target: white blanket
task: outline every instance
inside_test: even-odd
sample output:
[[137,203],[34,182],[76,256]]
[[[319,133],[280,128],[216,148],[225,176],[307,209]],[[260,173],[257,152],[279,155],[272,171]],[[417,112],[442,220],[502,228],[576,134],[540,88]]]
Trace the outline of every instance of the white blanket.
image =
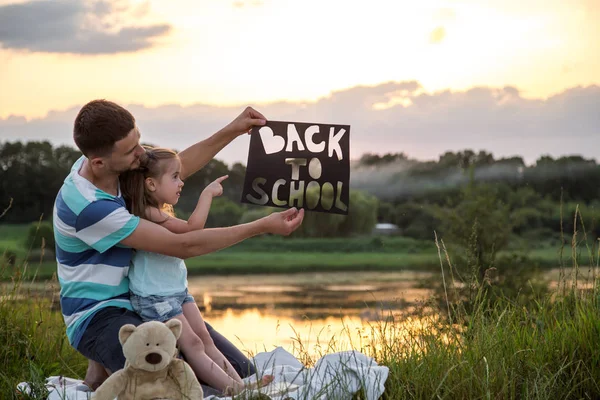
[[[328,399],[351,400],[355,393],[362,389],[367,400],[377,400],[384,393],[384,385],[390,370],[384,366],[379,366],[373,359],[355,351],[338,352],[326,355],[319,359],[313,368],[307,368],[291,354],[279,346],[274,351],[259,353],[251,360],[256,366],[259,375],[274,375],[275,379],[272,384],[260,389],[261,393],[266,394],[273,400],[293,399],[298,400],[314,400]],[[62,377],[51,377],[46,380],[50,394],[47,400],[88,400],[92,394],[81,381]],[[225,399],[231,400],[231,397],[208,396],[204,399],[210,400]],[[26,383],[21,383],[18,388],[26,393],[29,388]],[[255,376],[244,379],[248,382],[257,380]]]

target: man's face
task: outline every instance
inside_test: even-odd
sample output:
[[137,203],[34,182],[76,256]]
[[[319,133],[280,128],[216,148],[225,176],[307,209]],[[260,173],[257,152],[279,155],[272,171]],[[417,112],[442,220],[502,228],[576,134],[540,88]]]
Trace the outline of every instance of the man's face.
[[140,167],[140,158],[145,152],[139,142],[141,137],[138,128],[136,127],[129,132],[129,133],[126,137],[115,143],[113,150],[107,161],[109,168],[116,173],[121,173]]

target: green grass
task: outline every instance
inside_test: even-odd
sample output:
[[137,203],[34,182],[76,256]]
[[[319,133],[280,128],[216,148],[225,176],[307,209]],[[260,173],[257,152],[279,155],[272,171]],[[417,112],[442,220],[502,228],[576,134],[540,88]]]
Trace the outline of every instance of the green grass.
[[51,311],[51,306],[47,296],[37,297],[30,292],[21,289],[20,281],[17,280],[14,285],[3,292],[0,301],[0,361],[0,398],[5,399],[16,398],[16,390],[17,384],[23,381],[31,382],[35,390],[30,398],[43,398],[44,390],[43,382],[46,377],[60,375],[76,377],[83,377],[87,366],[87,360],[73,349],[69,344],[65,332],[65,328],[62,316],[59,312]]
[[25,237],[29,228],[29,224],[0,224],[0,238],[5,239],[9,239],[12,237],[16,239],[16,240],[20,240]]
[[[449,274],[455,270],[443,253],[438,283],[443,288],[413,315],[421,324],[407,325],[405,319],[383,314],[380,322],[368,323],[372,338],[349,344],[352,348],[375,358],[378,363],[389,367],[390,373],[385,385],[384,399],[552,399],[600,398],[600,353],[596,350],[600,334],[600,306],[598,284],[594,279],[586,290],[577,290],[568,278],[588,276],[572,272],[591,270],[598,265],[598,257],[584,247],[580,249],[575,242],[573,249],[534,248],[530,253],[537,263],[559,266],[561,253],[564,266],[574,265],[563,276],[563,284],[553,293],[540,292],[527,302],[492,294],[496,281],[484,281],[470,291],[462,285],[450,286]],[[0,275],[13,282],[3,286],[0,301],[0,352],[0,399],[18,398],[15,389],[19,382],[30,382],[37,391],[31,398],[43,398],[45,377],[61,375],[83,379],[87,361],[71,347],[66,339],[64,323],[55,299],[38,284],[36,293],[22,284],[37,275],[39,281],[54,275],[55,262],[32,263],[0,270]],[[315,252],[303,251],[307,243],[267,238],[262,242],[256,241],[240,249],[232,249],[188,260],[190,274],[222,273],[291,272],[311,270],[365,270],[440,267],[437,251],[412,252],[407,249],[416,244],[401,240],[386,242],[391,247],[405,246],[403,252],[371,251],[370,246],[381,246],[382,242],[362,239],[361,251]],[[310,366],[315,362],[298,337],[295,356]],[[344,338],[335,336],[323,348],[321,355],[339,350]],[[295,251],[284,251],[286,244]],[[578,254],[577,258],[570,260],[571,254]]]
[[[490,305],[482,298],[475,312],[470,316],[462,315],[459,320],[466,323],[463,331],[443,323],[432,321],[434,329],[423,332],[412,332],[406,341],[386,342],[383,352],[375,352],[375,357],[390,368],[390,377],[386,384],[387,399],[541,399],[565,399],[598,398],[600,394],[600,354],[597,350],[597,339],[600,334],[600,320],[597,303],[593,299],[574,296],[555,302],[543,300],[526,308],[517,307],[508,301]],[[443,335],[457,339],[448,343],[442,340]]]
[[[329,271],[362,271],[366,270],[381,271],[408,269],[429,268],[435,265],[436,259],[435,254],[390,254],[356,253],[352,254],[344,253],[294,253],[238,252],[228,252],[224,251],[186,260],[189,275],[242,274],[265,273],[296,273],[316,271],[322,272]],[[42,280],[51,278],[56,273],[56,262],[29,262],[23,278],[27,280],[33,279]],[[4,273],[0,273],[0,279],[5,281],[12,280],[16,271],[22,272],[22,267],[18,266],[13,269],[6,269]]]
[[[193,258],[186,261],[190,275],[231,274],[319,272],[367,270],[384,271],[407,269],[430,270],[439,267],[437,250],[432,242],[402,237],[374,237],[311,239],[295,239],[268,236],[249,239],[219,252]],[[27,270],[18,267],[0,274],[0,280],[11,280],[16,272],[25,273],[24,278],[31,280],[34,276],[41,280],[51,278],[56,270],[56,264],[50,256],[40,261],[39,250],[31,252],[23,247],[29,225],[0,225],[0,254],[6,249],[14,250],[18,254],[17,265],[22,266],[28,253]],[[517,250],[499,252],[499,256],[508,256],[512,254],[527,254],[532,264],[544,268],[554,268],[559,266],[559,253],[556,247],[544,246],[534,246],[525,252]],[[581,264],[589,264],[594,257],[583,247],[578,252],[577,261]],[[564,264],[570,267],[572,263],[570,250],[563,253]]]
[[[534,300],[524,303],[511,298],[487,296],[486,283],[475,288],[475,294],[459,301],[445,302],[446,297],[456,300],[465,289],[443,285],[444,290],[416,313],[415,317],[428,325],[415,325],[407,329],[405,321],[383,314],[381,321],[369,324],[373,339],[351,344],[354,349],[373,357],[381,364],[391,368],[385,387],[384,399],[577,399],[600,398],[600,353],[597,345],[600,334],[600,294],[597,282],[592,279],[590,289],[577,290],[568,277],[588,275],[573,272],[591,270],[598,265],[598,255],[576,244],[573,248],[561,249],[546,247],[535,248],[528,253],[540,265],[557,266],[561,264],[568,266],[561,290],[535,296]],[[40,281],[52,276],[57,266],[52,262],[38,264],[31,261],[25,270],[23,264],[0,271],[0,275],[13,281],[0,292],[0,399],[16,399],[15,386],[22,381],[31,382],[38,392],[33,398],[42,398],[44,379],[54,374],[83,379],[87,365],[86,360],[67,343],[63,319],[49,293],[26,291],[21,284],[36,275]],[[362,247],[362,252],[304,252],[305,243],[290,241],[283,243],[268,238],[264,242],[248,244],[246,248],[228,250],[188,260],[190,274],[272,272],[294,272],[312,270],[350,270],[412,268],[441,268],[437,252],[373,252]],[[314,361],[304,349],[299,337],[296,356],[310,366]],[[449,274],[453,268],[442,253],[444,276],[439,272],[439,281],[450,283]],[[323,354],[338,350],[342,337],[334,337],[323,349]],[[287,244],[295,251],[266,251],[275,243],[280,250]],[[398,240],[394,246],[409,243]],[[579,254],[575,260],[570,258],[572,254]]]
[[[390,373],[385,385],[385,399],[555,399],[599,398],[600,394],[600,354],[597,350],[597,342],[600,335],[600,310],[597,285],[588,291],[568,290],[565,295],[557,293],[539,296],[536,300],[525,305],[518,305],[510,299],[498,299],[492,302],[480,287],[468,313],[462,302],[449,303],[440,309],[423,307],[416,316],[428,326],[415,325],[408,329],[402,320],[395,321],[392,316],[382,315],[382,321],[370,324],[367,328],[373,332],[373,340],[350,344],[354,349],[374,357],[377,362],[390,368]],[[66,339],[62,318],[52,305],[48,295],[35,295],[23,289],[18,275],[13,285],[8,287],[0,300],[0,358],[0,399],[16,398],[15,389],[18,382],[31,381],[41,394],[45,376],[63,375],[82,379],[85,373],[86,360],[70,347]],[[314,360],[304,350],[299,338],[296,356],[310,365]],[[322,355],[337,350],[343,338],[335,337],[324,348]],[[447,290],[450,299],[458,289],[449,286]],[[444,272],[446,277],[450,269],[445,264]],[[447,322],[448,310],[453,322]],[[432,298],[431,305],[438,301]]]
[[[439,268],[438,254],[434,252],[412,253],[347,253],[329,252],[325,253],[311,252],[277,252],[224,250],[219,252],[186,260],[189,275],[247,274],[262,273],[295,273],[310,272],[359,271],[430,270]],[[34,279],[43,280],[51,278],[56,273],[56,263],[52,261],[42,262],[33,258],[27,265],[23,278],[29,280]],[[532,264],[545,268],[556,268],[560,266],[557,251],[548,249],[538,249],[530,252],[530,259]],[[12,280],[16,272],[23,273],[23,263],[12,269],[5,269],[4,273],[0,273],[0,280]],[[590,265],[591,259],[586,253],[578,257],[578,263],[584,265]],[[565,265],[569,267],[572,263],[570,253],[564,255]],[[509,255],[511,252],[501,252],[500,255]]]
[[335,252],[323,253],[312,252],[308,253],[283,252],[279,253],[221,252],[190,259],[186,263],[191,274],[232,273],[286,273],[316,271],[335,271],[374,270],[380,271],[431,266],[435,264],[435,254],[361,253],[339,253]]
[[27,233],[30,225],[20,225],[0,224],[0,256],[5,250],[22,251]]
[[[224,250],[222,251],[186,260],[189,276],[200,275],[274,273],[296,273],[309,272],[360,271],[431,270],[439,268],[439,263],[437,253],[346,253],[330,252],[326,253],[310,252],[305,253],[297,252],[254,252],[234,250],[235,251]],[[29,280],[35,278],[39,280],[50,279],[56,272],[56,262],[41,262],[32,259],[28,264],[23,278]],[[555,268],[559,266],[559,258],[555,250],[540,249],[531,252],[530,257],[532,264],[542,267]],[[1,280],[11,280],[15,274],[15,270],[7,269],[0,276]],[[589,265],[590,259],[584,255],[578,259],[579,264]],[[570,266],[569,256],[565,255],[565,265]],[[14,268],[22,273],[22,266]],[[500,255],[509,255],[507,251]]]

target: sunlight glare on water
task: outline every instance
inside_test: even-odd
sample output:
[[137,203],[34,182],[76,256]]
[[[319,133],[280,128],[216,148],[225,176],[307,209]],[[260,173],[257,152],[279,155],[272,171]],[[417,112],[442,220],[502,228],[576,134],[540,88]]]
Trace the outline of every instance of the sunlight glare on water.
[[199,277],[190,279],[189,287],[202,311],[205,320],[247,354],[252,355],[265,351],[270,351],[280,346],[295,355],[310,358],[304,361],[311,362],[328,353],[353,349],[370,355],[385,344],[406,342],[407,338],[416,336],[416,332],[428,329],[424,320],[406,315],[417,302],[427,300],[430,290],[415,288],[415,282],[422,277],[414,273],[299,274],[294,276],[259,276]]

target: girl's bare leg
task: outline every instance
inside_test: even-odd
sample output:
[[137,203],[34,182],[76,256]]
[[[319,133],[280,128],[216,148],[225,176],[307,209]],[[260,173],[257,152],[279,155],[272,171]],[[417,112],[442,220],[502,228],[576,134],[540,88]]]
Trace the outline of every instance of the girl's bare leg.
[[209,333],[199,310],[196,304],[190,302],[182,305],[184,315],[193,331],[200,337],[204,345],[206,354],[231,377],[238,382],[243,383],[242,379],[224,355],[216,347]]
[[182,323],[182,333],[178,341],[179,347],[184,354],[187,362],[198,377],[204,381],[210,386],[215,388],[226,394],[237,394],[246,388],[242,380],[238,381],[231,377],[221,368],[206,354],[203,342],[193,330],[184,315],[180,315],[174,318],[179,319]]
[[271,375],[266,375],[262,377],[260,381],[255,384],[245,384],[239,375],[227,359],[218,349],[215,345],[207,329],[201,314],[196,304],[191,302],[189,303],[185,303],[182,307],[185,318],[192,329],[203,342],[206,354],[234,380],[247,388],[252,388],[269,384],[275,378]]

